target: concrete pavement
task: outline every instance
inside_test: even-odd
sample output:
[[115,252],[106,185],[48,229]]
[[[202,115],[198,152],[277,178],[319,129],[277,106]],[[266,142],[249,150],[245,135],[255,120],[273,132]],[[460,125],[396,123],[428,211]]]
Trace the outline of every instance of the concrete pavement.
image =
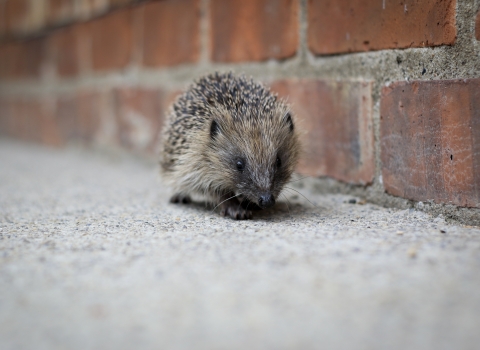
[[352,197],[341,195],[317,195],[295,187],[316,204],[316,208],[293,191],[286,191],[289,202],[280,203],[270,211],[259,213],[251,221],[235,221],[219,217],[200,202],[186,207],[168,204],[169,191],[159,182],[155,165],[131,157],[113,156],[74,149],[54,150],[0,139],[0,349],[359,349],[476,349],[480,343],[480,229],[449,223],[419,211],[388,209],[369,204],[350,204]]

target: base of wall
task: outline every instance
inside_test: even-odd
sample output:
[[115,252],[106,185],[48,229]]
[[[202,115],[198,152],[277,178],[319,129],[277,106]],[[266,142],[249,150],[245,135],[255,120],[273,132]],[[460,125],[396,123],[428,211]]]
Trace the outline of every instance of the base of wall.
[[320,178],[306,177],[299,174],[295,177],[300,180],[292,183],[294,188],[305,189],[314,193],[328,194],[335,193],[339,193],[352,196],[352,205],[361,205],[367,202],[389,208],[406,209],[404,210],[415,209],[427,213],[435,217],[439,217],[451,222],[457,222],[469,226],[480,226],[480,209],[476,208],[467,208],[449,204],[438,204],[431,201],[426,202],[409,200],[404,198],[392,196],[385,192],[383,188],[380,184],[374,184],[370,186],[363,186],[344,183],[334,179],[324,177]]

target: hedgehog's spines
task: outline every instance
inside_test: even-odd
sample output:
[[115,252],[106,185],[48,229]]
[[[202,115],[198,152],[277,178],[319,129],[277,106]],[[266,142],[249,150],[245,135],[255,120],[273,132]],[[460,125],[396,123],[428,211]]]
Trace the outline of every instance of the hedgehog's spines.
[[[298,158],[299,148],[297,131],[292,127],[295,121],[285,122],[285,114],[291,110],[285,102],[263,85],[243,75],[238,76],[229,73],[215,73],[199,78],[182,94],[176,100],[169,110],[164,129],[161,162],[162,173],[179,194],[199,193],[211,198],[214,202],[228,194],[243,192],[244,196],[254,203],[258,200],[257,193],[270,193],[277,196],[290,177]],[[235,157],[244,157],[247,161],[247,169],[243,177],[235,168]],[[279,154],[282,155],[282,169],[276,170],[274,165]],[[229,214],[236,211],[230,208]]]

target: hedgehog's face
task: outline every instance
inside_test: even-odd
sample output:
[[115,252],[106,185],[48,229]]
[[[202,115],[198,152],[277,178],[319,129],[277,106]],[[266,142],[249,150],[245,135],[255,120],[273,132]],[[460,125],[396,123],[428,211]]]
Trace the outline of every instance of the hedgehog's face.
[[234,119],[227,117],[214,119],[210,127],[210,133],[211,141],[217,161],[222,165],[219,174],[228,189],[247,199],[247,202],[252,203],[263,209],[274,205],[283,188],[290,178],[297,163],[299,152],[298,138],[292,115],[284,106],[279,110],[273,112],[266,116],[251,118]]

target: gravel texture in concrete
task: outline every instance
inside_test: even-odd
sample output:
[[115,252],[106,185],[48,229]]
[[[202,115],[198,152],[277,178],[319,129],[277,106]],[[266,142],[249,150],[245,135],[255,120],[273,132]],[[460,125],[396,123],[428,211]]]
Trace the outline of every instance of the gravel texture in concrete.
[[288,201],[278,203],[274,209],[258,213],[251,221],[235,221],[220,217],[200,202],[185,207],[168,204],[169,192],[158,178],[156,167],[139,160],[70,149],[60,151],[0,140],[0,349],[315,349],[477,349],[480,341],[480,229],[452,224],[419,211],[386,209],[342,195],[315,195],[298,188],[315,206],[292,190],[285,191]]

